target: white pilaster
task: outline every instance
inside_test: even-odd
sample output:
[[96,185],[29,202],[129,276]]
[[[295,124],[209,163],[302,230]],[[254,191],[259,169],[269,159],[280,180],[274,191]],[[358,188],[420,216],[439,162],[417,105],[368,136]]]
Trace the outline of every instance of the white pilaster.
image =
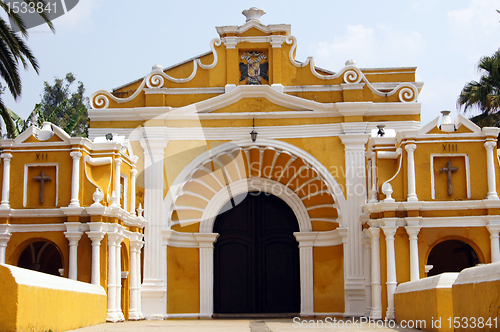
[[405,228],[409,236],[410,248],[410,281],[415,281],[420,279],[419,261],[418,242],[418,235],[421,228],[418,224],[421,217],[411,218],[406,218],[408,224]]
[[347,247],[344,252],[345,286],[346,291],[345,306],[345,314],[348,316],[359,316],[363,315],[365,307],[365,287],[363,257],[362,234],[360,218],[362,212],[361,207],[366,203],[366,180],[365,157],[365,145],[368,139],[369,135],[363,134],[346,134],[338,137],[340,137],[345,147],[345,159],[347,210],[343,218],[349,231],[348,236]]
[[397,286],[396,267],[395,254],[394,237],[397,227],[394,222],[390,222],[386,221],[384,226],[381,227],[384,232],[386,243],[387,265],[387,302],[388,304],[386,314],[386,320],[395,320],[394,298],[394,294]]
[[144,213],[148,223],[144,232],[145,239],[144,256],[144,276],[142,288],[142,311],[145,317],[149,319],[164,319],[166,312],[166,252],[165,247],[162,243],[162,230],[164,214],[163,207],[164,167],[164,151],[169,141],[162,137],[162,132],[150,132],[148,128],[143,128],[146,139],[140,141],[141,145],[144,151],[144,183],[145,187],[144,206]]
[[[137,306],[138,314],[140,317],[140,319],[144,319],[144,316],[142,312],[141,301],[141,251],[144,245],[144,241],[140,240],[140,245],[137,249],[136,254],[136,273],[137,279],[136,277],[137,287],[137,294],[136,292]],[[143,237],[141,233],[141,235],[141,240]]]
[[372,152],[370,161],[371,181],[371,186],[369,203],[375,203],[378,201],[377,196],[377,174],[376,157],[376,153]]
[[0,158],[4,159],[3,169],[3,173],[2,196],[2,200],[0,205],[0,209],[10,209],[9,195],[10,193],[10,163],[12,158],[12,154],[10,153],[2,153]]
[[117,242],[116,247],[116,301],[115,308],[116,306],[118,320],[120,321],[124,321],[124,317],[121,304],[122,279],[122,275],[121,252],[121,244],[124,238],[120,233],[120,236]]
[[488,187],[488,191],[486,199],[493,200],[497,200],[499,199],[496,188],[495,162],[494,151],[497,145],[495,141],[488,141],[484,143],[486,149],[487,159],[487,169]]
[[139,292],[140,288],[140,251],[144,243],[141,239],[143,234],[135,233],[134,236],[130,240],[130,301],[129,316],[129,320],[139,320],[143,318],[140,308],[140,296]]
[[408,188],[407,201],[418,201],[418,198],[416,192],[415,170],[414,153],[415,149],[416,151],[416,144],[407,144],[405,145],[405,149],[407,152],[407,162],[408,184]]
[[132,215],[136,215],[136,207],[135,209],[136,201],[136,179],[137,171],[134,165],[130,172],[131,176],[131,185],[130,202],[130,206],[129,211]]
[[73,161],[72,170],[71,194],[71,198],[69,206],[72,207],[79,207],[80,205],[78,197],[79,191],[79,179],[80,177],[79,172],[80,174],[79,162],[82,155],[81,152],[75,151],[74,151],[70,153],[70,157],[71,155]]
[[114,177],[115,175],[114,186],[114,191],[117,198],[116,205],[120,207],[120,197],[121,193],[120,178],[120,170],[122,162],[122,159],[120,158],[116,158],[114,162],[115,162],[115,170]]
[[500,262],[500,243],[499,239],[500,225],[487,225],[488,230],[490,233],[491,258],[491,263]]
[[371,319],[377,320],[382,318],[382,290],[381,285],[380,242],[380,228],[371,227],[368,229],[368,233],[371,239],[371,271],[372,299],[372,307],[370,315]]
[[88,223],[91,230],[86,232],[87,236],[91,239],[92,253],[92,264],[91,279],[91,283],[96,285],[100,285],[100,279],[101,275],[100,268],[100,247],[102,239],[104,238],[105,232],[103,231],[104,225],[103,223]]
[[120,235],[116,233],[107,233],[108,251],[108,293],[107,291],[108,299],[108,308],[106,321],[111,322],[115,322],[119,321],[116,305],[116,276],[118,272],[116,270],[116,251],[117,243],[120,239]]
[[213,257],[214,245],[219,235],[218,233],[194,233],[195,237],[198,242],[199,249],[200,269],[200,318],[211,318],[213,313],[213,277],[214,271],[213,262],[214,258]]
[[364,229],[363,232],[364,261],[365,279],[365,306],[364,317],[370,317],[371,310],[372,306],[372,297],[371,274],[371,241],[368,229]]
[[68,278],[70,279],[77,280],[78,272],[77,274],[78,258],[78,243],[83,233],[80,229],[80,223],[74,222],[67,222],[65,223],[67,231],[63,233],[69,242],[69,267]]
[[313,271],[313,245],[314,241],[317,236],[317,232],[295,232],[294,235],[299,243],[300,274],[301,292],[301,316],[310,316],[314,315],[314,304]]
[[12,234],[9,231],[9,225],[7,224],[2,224],[4,225],[0,225],[0,264],[5,264],[6,258],[6,248]]

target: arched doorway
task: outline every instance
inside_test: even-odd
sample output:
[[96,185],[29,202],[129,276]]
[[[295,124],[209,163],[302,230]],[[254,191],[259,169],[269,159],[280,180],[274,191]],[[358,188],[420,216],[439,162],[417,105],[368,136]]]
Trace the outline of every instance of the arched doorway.
[[61,276],[60,271],[63,267],[63,261],[59,249],[52,242],[46,241],[38,241],[30,244],[22,251],[17,264],[20,267],[54,275],[57,276]]
[[459,272],[466,268],[475,266],[480,263],[477,253],[474,250],[469,244],[459,240],[447,240],[436,244],[429,254],[427,264],[433,266],[431,270],[429,271],[428,276],[432,276],[447,272]]
[[[214,313],[300,313],[300,271],[298,243],[292,233],[299,231],[299,226],[296,218],[292,210],[285,202],[273,195],[263,192],[252,192],[238,195],[224,206],[222,211],[226,211],[216,218],[213,232],[221,234],[214,246]],[[235,206],[234,201],[241,202]]]

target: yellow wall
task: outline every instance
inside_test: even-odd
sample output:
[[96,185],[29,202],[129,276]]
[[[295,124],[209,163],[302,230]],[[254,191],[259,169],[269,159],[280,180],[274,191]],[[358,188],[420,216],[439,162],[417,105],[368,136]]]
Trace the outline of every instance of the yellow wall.
[[[93,292],[74,291],[59,289],[55,289],[62,278],[47,275],[37,272],[14,267],[9,267],[2,265],[0,269],[0,284],[2,284],[2,296],[0,296],[0,326],[2,331],[62,331],[102,323],[106,320],[107,299],[103,289],[97,286],[92,286]],[[36,280],[39,276],[44,277],[44,281],[38,281],[38,283],[46,286],[34,286],[21,281],[15,281],[21,277]],[[82,286],[79,282],[63,279],[66,284],[74,285],[75,289]],[[48,276],[49,282],[45,281]]]
[[[428,331],[454,331],[449,326],[447,319],[454,316],[453,311],[452,291],[451,288],[435,288],[418,291],[395,294],[394,302],[395,304],[395,314],[396,322],[400,323],[404,320],[412,325],[411,321],[420,326],[426,326],[421,330]],[[441,319],[441,328],[436,328],[440,325],[435,320]],[[425,321],[425,325],[421,322],[416,321]]]
[[200,309],[200,285],[199,262],[199,248],[182,248],[167,246],[167,314],[192,313],[199,313]]
[[338,246],[324,247],[313,247],[313,268],[314,272],[313,276],[314,284],[314,313],[344,313],[344,299],[343,252],[342,244]]

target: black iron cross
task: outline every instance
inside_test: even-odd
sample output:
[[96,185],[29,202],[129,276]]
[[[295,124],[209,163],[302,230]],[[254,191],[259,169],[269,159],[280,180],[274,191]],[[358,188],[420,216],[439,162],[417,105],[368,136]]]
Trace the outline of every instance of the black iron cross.
[[450,197],[453,193],[452,178],[452,173],[457,172],[459,168],[457,167],[451,167],[451,161],[448,161],[445,168],[441,168],[440,171],[442,173],[447,173],[448,179],[448,194]]
[[33,179],[40,182],[40,187],[39,200],[40,204],[44,203],[44,193],[45,181],[50,181],[52,180],[50,176],[45,176],[45,174],[43,170],[40,172],[40,176],[34,176]]

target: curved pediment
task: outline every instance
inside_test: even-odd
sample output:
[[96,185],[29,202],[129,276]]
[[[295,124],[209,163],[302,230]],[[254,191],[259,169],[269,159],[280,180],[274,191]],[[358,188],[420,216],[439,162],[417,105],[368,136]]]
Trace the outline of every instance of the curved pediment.
[[[334,104],[330,104],[320,103],[286,94],[275,90],[273,87],[266,85],[252,86],[243,85],[236,87],[231,91],[216,97],[191,105],[177,109],[172,111],[171,114],[209,113],[254,112],[299,111],[324,111],[328,111],[336,115],[341,115],[336,109]],[[251,105],[258,106],[256,109],[250,109]],[[247,101],[253,99],[251,103]]]

